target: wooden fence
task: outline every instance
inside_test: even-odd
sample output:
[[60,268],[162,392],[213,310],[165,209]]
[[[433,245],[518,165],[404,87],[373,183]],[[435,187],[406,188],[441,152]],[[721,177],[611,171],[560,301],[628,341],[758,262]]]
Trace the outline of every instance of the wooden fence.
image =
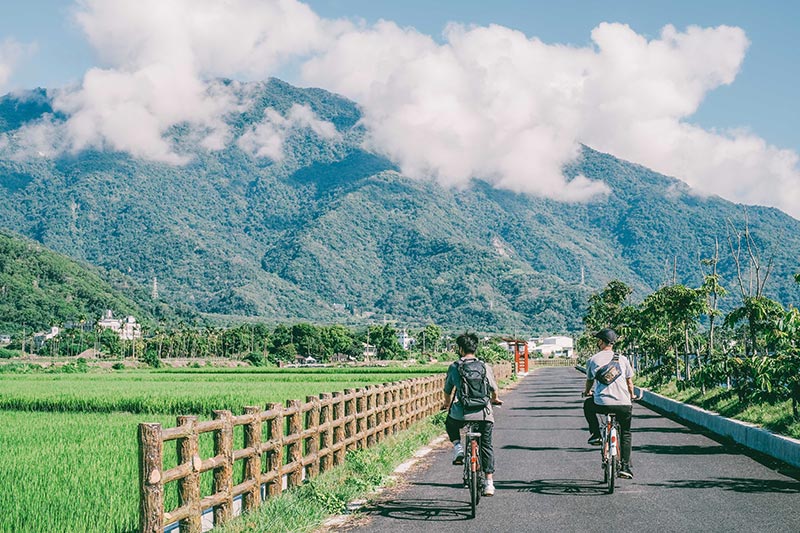
[[[311,478],[343,462],[347,451],[372,445],[421,419],[439,411],[443,402],[444,374],[307,397],[306,403],[289,399],[284,406],[273,402],[264,410],[258,407],[244,407],[244,414],[237,416],[226,410],[215,411],[213,420],[201,421],[195,416],[178,416],[176,427],[164,429],[159,423],[139,424],[140,532],[163,533],[165,525],[180,521],[180,533],[200,533],[202,529],[202,512],[213,507],[213,522],[215,526],[233,518],[235,497],[242,496],[242,512],[248,512],[259,506],[263,499],[279,495],[284,489],[300,485],[304,478]],[[168,511],[164,509],[165,484],[177,482],[179,506]],[[177,466],[163,470],[164,442],[176,440]],[[214,457],[200,458],[199,435],[210,432],[214,435]],[[201,473],[213,470],[212,494],[201,497]],[[493,370],[498,381],[511,377],[511,364],[494,365]],[[244,426],[244,449],[234,449],[234,429],[238,426]],[[234,464],[243,460],[243,482],[234,485]]]

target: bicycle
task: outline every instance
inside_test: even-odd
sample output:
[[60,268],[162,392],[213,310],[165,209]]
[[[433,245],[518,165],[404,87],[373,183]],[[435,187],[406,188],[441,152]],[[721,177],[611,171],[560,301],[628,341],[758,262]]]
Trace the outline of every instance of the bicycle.
[[607,485],[609,494],[613,494],[615,487],[615,480],[620,467],[619,450],[619,439],[620,429],[614,413],[608,414],[601,414],[601,453],[602,467],[604,475],[604,481]]
[[[601,458],[604,477],[603,483],[607,484],[608,494],[613,494],[615,489],[615,481],[618,476],[621,464],[620,457],[620,445],[619,436],[621,432],[619,424],[614,413],[604,414],[600,413],[601,423],[600,427],[601,433]],[[640,395],[632,398],[632,403],[641,400],[642,396]]]
[[480,458],[480,439],[482,435],[476,423],[469,423],[465,425],[466,429],[464,450],[465,452],[464,467],[464,484],[469,489],[470,497],[471,518],[475,519],[477,506],[480,501],[480,497],[485,485],[485,477]]
[[[463,427],[465,442],[463,448],[465,456],[464,459],[464,469],[463,480],[465,487],[469,488],[470,496],[470,517],[474,519],[476,516],[476,510],[486,483],[486,478],[481,459],[481,440],[482,434],[480,428],[479,422],[467,422]],[[503,404],[502,400],[496,399],[491,401],[493,406],[498,407]]]

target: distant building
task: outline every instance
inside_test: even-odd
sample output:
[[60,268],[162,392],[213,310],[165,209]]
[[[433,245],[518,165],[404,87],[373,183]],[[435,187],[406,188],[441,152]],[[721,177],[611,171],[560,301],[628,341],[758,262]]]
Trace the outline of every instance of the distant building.
[[363,356],[367,361],[371,358],[375,357],[377,354],[377,350],[376,346],[367,343],[363,343]]
[[402,346],[404,350],[409,350],[415,343],[415,339],[408,334],[405,328],[398,334],[398,343]]
[[5,345],[10,344],[11,340],[11,336],[10,335],[0,334],[0,345]]
[[355,360],[353,357],[343,353],[336,353],[331,356],[331,362],[338,363],[342,363],[351,362]]
[[55,326],[50,328],[50,332],[42,332],[34,333],[33,338],[34,342],[34,346],[38,349],[44,345],[46,341],[56,337],[60,332],[60,328]]
[[573,340],[571,337],[563,336],[544,337],[533,349],[533,352],[541,354],[544,357],[559,357],[574,358],[574,351]]
[[106,329],[110,329],[118,334],[121,340],[132,340],[142,338],[141,329],[141,325],[137,323],[133,316],[129,316],[124,319],[118,319],[114,318],[111,310],[107,310],[104,314],[103,318],[97,322],[98,327]]

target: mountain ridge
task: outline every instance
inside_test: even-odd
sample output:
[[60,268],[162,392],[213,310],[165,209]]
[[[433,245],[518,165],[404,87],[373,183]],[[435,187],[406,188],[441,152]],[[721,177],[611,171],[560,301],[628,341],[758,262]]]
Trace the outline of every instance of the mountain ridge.
[[[301,89],[277,80],[241,85],[254,97],[252,107],[228,120],[235,135],[260,120],[268,106],[284,114],[295,104],[308,105],[320,119],[335,123],[340,137],[328,140],[302,128],[290,131],[285,141],[285,158],[278,162],[253,157],[233,144],[217,152],[197,151],[183,168],[134,159],[124,154],[87,151],[76,155],[22,160],[0,159],[0,186],[9,200],[0,207],[0,227],[10,227],[62,253],[107,269],[117,269],[144,284],[157,275],[165,299],[208,313],[259,316],[274,320],[355,321],[385,315],[414,325],[432,321],[445,325],[490,330],[570,331],[578,329],[587,294],[615,278],[622,279],[642,295],[664,283],[676,262],[678,281],[698,285],[701,279],[697,256],[711,256],[715,238],[725,244],[727,219],[742,225],[742,207],[717,197],[698,197],[682,182],[584,146],[578,159],[564,169],[568,178],[581,175],[608,183],[612,193],[603,200],[574,205],[497,189],[479,180],[463,190],[441,188],[436,182],[406,178],[386,157],[364,150],[359,108],[352,102],[320,89]],[[797,293],[790,280],[800,257],[800,222],[773,208],[747,207],[752,233],[777,258],[772,295],[785,303],[797,303]],[[47,105],[13,105],[7,96],[0,99],[0,133],[31,122]],[[723,248],[719,267],[731,289],[734,266]],[[176,146],[187,146],[184,131],[173,132]]]

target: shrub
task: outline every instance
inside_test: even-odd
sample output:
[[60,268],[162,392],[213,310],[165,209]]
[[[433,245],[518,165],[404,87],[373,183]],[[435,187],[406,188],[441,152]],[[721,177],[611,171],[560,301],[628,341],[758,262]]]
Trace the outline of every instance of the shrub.
[[125,365],[121,362],[117,362],[112,365],[112,369],[115,370],[123,370],[125,369]]
[[10,359],[10,358],[19,356],[20,354],[19,352],[5,348],[0,348],[0,358],[3,359]]
[[262,353],[258,352],[250,352],[242,359],[253,366],[261,367],[259,366],[265,366],[266,362],[264,357]]

